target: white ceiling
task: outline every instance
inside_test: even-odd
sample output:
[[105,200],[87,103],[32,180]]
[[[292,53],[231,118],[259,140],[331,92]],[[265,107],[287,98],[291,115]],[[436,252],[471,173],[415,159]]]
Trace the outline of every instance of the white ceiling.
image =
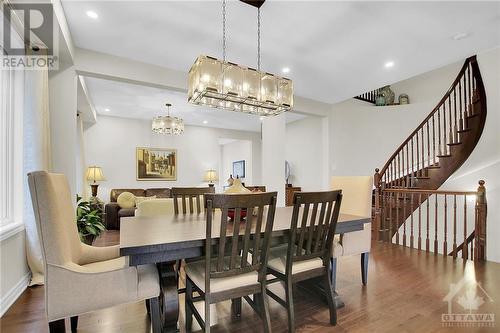
[[[260,117],[245,114],[198,106],[189,104],[185,93],[174,91],[97,78],[85,77],[86,85],[91,99],[98,115],[151,120],[158,115],[166,115],[165,103],[172,103],[171,115],[182,118],[186,125],[191,125],[250,131],[260,131]],[[290,122],[305,118],[305,116],[298,113],[286,112],[286,121]]]
[[[293,79],[297,95],[331,103],[343,100],[363,92],[419,74],[462,59],[479,51],[500,45],[500,2],[433,2],[345,2],[323,1],[288,1],[268,0],[261,9],[262,19],[262,68],[269,72],[280,73],[282,67],[287,66],[292,70],[287,76]],[[187,72],[199,53],[221,57],[221,1],[79,1],[63,0],[63,6],[72,35],[77,46],[159,65]],[[229,1],[227,8],[227,60],[256,67],[256,9],[237,1]],[[93,9],[100,17],[96,20],[90,19],[85,13]],[[389,70],[384,68],[384,62],[394,60],[395,66]],[[468,33],[468,38],[457,40],[452,38],[459,33]]]

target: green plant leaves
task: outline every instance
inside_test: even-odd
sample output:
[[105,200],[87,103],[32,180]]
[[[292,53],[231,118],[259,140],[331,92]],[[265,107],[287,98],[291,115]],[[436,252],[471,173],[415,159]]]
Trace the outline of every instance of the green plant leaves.
[[76,222],[80,238],[83,242],[84,237],[91,235],[96,237],[100,235],[106,229],[103,223],[102,218],[102,210],[91,203],[91,202],[83,200],[80,196],[77,195]]

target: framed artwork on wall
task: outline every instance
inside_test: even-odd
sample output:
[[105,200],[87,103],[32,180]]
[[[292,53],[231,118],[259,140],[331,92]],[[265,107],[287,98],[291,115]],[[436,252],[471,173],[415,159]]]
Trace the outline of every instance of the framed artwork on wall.
[[172,181],[177,180],[177,149],[159,148],[152,148],[138,147],[136,150],[136,180],[143,180]]
[[237,161],[233,162],[233,178],[235,178],[239,177],[240,179],[245,177],[245,160],[239,160],[241,161]]

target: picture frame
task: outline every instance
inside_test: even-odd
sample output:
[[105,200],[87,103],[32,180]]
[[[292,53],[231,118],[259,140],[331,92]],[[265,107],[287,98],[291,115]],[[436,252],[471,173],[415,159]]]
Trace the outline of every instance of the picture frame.
[[177,150],[169,148],[136,147],[136,180],[141,181],[177,181]]
[[237,161],[234,161],[233,164],[233,178],[241,178],[239,179],[245,178],[245,160],[241,160]]

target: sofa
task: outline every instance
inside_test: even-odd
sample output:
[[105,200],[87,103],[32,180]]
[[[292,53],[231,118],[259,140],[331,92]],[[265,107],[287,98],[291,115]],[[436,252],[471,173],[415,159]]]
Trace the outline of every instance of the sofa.
[[117,199],[120,194],[124,192],[129,192],[133,194],[138,197],[147,197],[156,196],[156,198],[171,198],[171,193],[170,188],[153,188],[149,189],[112,189],[110,193],[110,201],[105,206],[105,218],[106,228],[109,230],[120,230],[120,219],[123,217],[130,217],[135,215],[136,207],[130,208],[122,208],[117,204]]

